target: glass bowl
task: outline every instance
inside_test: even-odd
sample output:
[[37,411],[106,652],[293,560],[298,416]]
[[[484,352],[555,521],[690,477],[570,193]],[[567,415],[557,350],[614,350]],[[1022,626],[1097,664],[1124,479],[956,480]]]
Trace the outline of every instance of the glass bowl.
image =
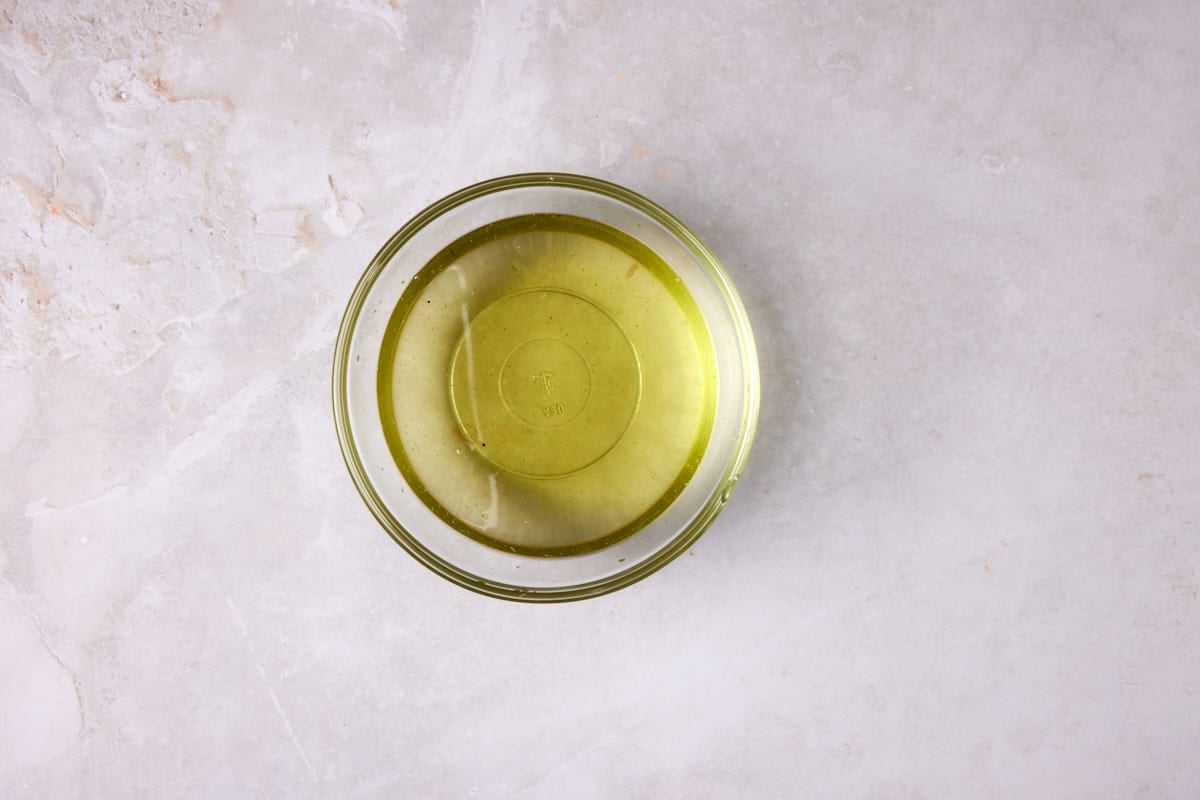
[[370,511],[395,541],[425,566],[465,588],[496,597],[533,602],[578,600],[622,588],[654,572],[691,546],[726,504],[744,464],[753,437],[759,402],[758,366],[750,324],[731,281],[708,248],[672,214],[628,189],[593,178],[553,172],[498,177],[463,189],[426,208],[392,236],[373,258],[353,292],[339,329],[333,364],[333,407],[339,441],[350,475]]

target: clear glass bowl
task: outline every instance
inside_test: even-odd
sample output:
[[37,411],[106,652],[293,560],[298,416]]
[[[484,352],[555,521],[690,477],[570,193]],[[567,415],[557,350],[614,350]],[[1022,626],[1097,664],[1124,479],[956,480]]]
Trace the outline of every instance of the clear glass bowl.
[[384,529],[419,562],[461,586],[490,596],[534,602],[575,600],[610,592],[644,578],[683,552],[704,532],[730,497],[752,442],[759,404],[758,366],[750,324],[731,281],[708,248],[676,218],[647,198],[608,182],[569,174],[535,173],[496,178],[461,190],[425,209],[393,235],[369,264],[351,297],[337,336],[333,369],[333,411],[342,452],[358,492]]

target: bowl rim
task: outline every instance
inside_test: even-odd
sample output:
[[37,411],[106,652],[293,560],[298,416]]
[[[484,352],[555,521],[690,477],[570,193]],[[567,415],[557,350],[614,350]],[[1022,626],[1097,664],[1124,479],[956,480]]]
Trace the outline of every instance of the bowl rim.
[[[356,489],[373,516],[393,540],[426,568],[462,587],[487,596],[526,602],[564,602],[599,596],[628,586],[652,574],[683,553],[705,532],[727,501],[745,465],[756,430],[760,399],[760,375],[753,333],[742,301],[727,273],[711,250],[681,221],[658,204],[629,189],[602,179],[569,173],[531,172],[495,177],[464,187],[425,207],[391,235],[368,264],[354,288],[340,322],[334,348],[331,388],[334,423],[342,456]],[[396,253],[430,222],[461,205],[497,193],[528,187],[560,187],[598,194],[623,203],[647,215],[681,241],[717,285],[733,320],[745,376],[738,439],[717,486],[689,523],[654,554],[619,572],[591,581],[560,586],[530,587],[485,579],[463,569],[433,553],[393,515],[368,478],[368,471],[360,459],[351,427],[347,391],[352,339],[367,296]]]

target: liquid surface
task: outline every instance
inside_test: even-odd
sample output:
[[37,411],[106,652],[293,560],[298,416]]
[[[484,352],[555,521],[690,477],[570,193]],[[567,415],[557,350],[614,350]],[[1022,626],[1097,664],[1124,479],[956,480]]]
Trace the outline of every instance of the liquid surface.
[[410,486],[435,513],[463,534],[508,551],[547,556],[589,552],[629,536],[653,520],[682,491],[704,452],[715,412],[715,370],[711,339],[695,304],[676,272],[639,241],[601,223],[561,215],[527,215],[497,222],[473,231],[447,247],[415,276],[392,313],[382,347],[379,377],[380,411],[391,453]]

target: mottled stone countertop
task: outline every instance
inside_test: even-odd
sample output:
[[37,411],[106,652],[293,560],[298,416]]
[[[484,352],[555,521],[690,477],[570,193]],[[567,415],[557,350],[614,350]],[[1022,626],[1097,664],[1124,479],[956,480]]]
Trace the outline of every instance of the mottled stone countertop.
[[[265,2],[0,0],[0,797],[23,798],[1181,798],[1200,797],[1200,9],[1195,2],[841,3],[554,0]],[[714,248],[738,284],[758,335],[764,388],[759,440],[729,508],[691,552],[642,584],[594,601],[541,608],[483,598],[444,582],[403,553],[368,515],[342,465],[329,410],[330,357],[340,313],[368,257],[409,215],[467,182],[541,168],[597,175],[641,191],[679,214]]]

